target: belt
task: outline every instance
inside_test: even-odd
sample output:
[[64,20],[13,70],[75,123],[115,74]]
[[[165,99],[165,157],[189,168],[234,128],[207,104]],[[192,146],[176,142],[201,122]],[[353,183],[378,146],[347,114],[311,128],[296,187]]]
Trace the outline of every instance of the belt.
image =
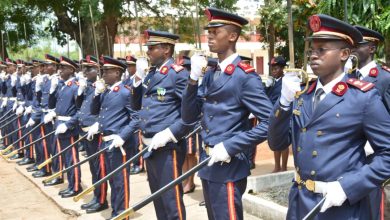
[[81,130],[84,132],[88,132],[91,126],[87,127],[81,127]]
[[57,119],[61,121],[68,121],[72,118],[69,116],[57,116]]
[[147,146],[151,144],[152,140],[152,138],[147,138],[143,136],[141,136],[143,144],[147,145]]
[[7,99],[10,101],[16,101],[18,99],[16,97],[12,97]]
[[24,105],[25,103],[25,101],[18,101],[19,106],[20,105]]
[[295,172],[295,177],[294,181],[300,186],[305,186],[307,190],[316,193],[321,193],[325,191],[326,182],[319,181],[315,181],[310,179],[304,180],[302,180],[299,174],[300,173]]
[[108,136],[104,136],[103,135],[102,140],[106,142],[108,141],[111,141],[114,137],[114,135],[106,135]]
[[43,113],[44,112],[46,113],[50,111],[49,109],[48,109],[41,109]]

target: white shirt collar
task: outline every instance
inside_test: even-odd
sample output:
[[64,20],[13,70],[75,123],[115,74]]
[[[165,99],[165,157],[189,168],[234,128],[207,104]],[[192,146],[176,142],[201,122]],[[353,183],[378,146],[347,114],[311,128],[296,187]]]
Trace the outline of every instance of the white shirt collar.
[[234,60],[238,57],[238,53],[235,53],[226,58],[221,62],[218,61],[218,65],[220,66],[222,72],[224,71],[229,64],[233,63]]
[[333,88],[336,84],[342,80],[345,75],[345,72],[344,72],[338,76],[338,77],[334,79],[330,82],[325,85],[322,85],[322,84],[318,78],[317,83],[316,89],[315,93],[319,88],[322,88],[324,90],[325,94],[326,95],[331,92]]
[[376,67],[376,63],[374,60],[372,61],[363,67],[364,68],[359,69],[359,71],[362,75],[364,79],[366,77],[368,76],[371,69]]
[[108,89],[110,89],[110,93],[116,86],[119,86],[122,82],[123,81],[119,81],[114,84]]

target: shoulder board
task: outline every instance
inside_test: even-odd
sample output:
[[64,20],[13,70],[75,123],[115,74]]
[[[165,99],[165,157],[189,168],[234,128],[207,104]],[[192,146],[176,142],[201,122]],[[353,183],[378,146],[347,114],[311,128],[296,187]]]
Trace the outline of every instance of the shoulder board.
[[184,68],[185,67],[176,64],[172,64],[171,66],[177,73],[183,70]]
[[360,80],[353,78],[351,78],[347,80],[347,82],[348,84],[353,86],[359,89],[364,92],[368,91],[374,87],[375,85],[372,83],[361,80]]
[[132,88],[130,86],[126,85],[124,85],[124,87],[131,91],[132,91]]
[[243,69],[245,73],[255,72],[255,68],[250,65],[249,65],[245,63],[241,62],[237,65],[242,69]]
[[225,73],[229,75],[233,74],[233,73],[235,69],[235,68],[234,64],[230,64],[225,68],[224,73]]
[[383,68],[381,69],[387,70],[385,71],[390,72],[390,67],[388,67],[384,65],[380,66]]

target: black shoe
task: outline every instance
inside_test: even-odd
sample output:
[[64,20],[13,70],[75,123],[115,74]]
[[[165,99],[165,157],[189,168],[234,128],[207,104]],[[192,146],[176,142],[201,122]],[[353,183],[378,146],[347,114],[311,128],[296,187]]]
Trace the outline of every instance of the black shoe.
[[81,205],[81,209],[84,210],[88,209],[88,208],[97,203],[98,203],[97,200],[97,199],[95,196],[91,201],[85,204]]
[[44,186],[51,186],[61,184],[64,182],[62,178],[57,178],[55,179],[54,179],[48,182],[44,182]]
[[16,154],[9,158],[10,160],[14,160],[19,159],[24,157],[20,154]]
[[51,174],[44,171],[40,170],[35,172],[31,175],[35,178],[38,178],[48,176]]
[[26,165],[35,163],[35,160],[32,158],[27,158],[25,159],[21,160],[23,161],[18,161],[18,164],[22,166],[22,165]]
[[250,165],[250,170],[255,169],[256,165],[255,163],[251,162]]
[[143,169],[142,169],[138,166],[133,166],[130,170],[130,175],[138,174],[144,171]]
[[81,189],[77,191],[75,191],[71,190],[67,193],[62,194],[61,196],[62,198],[66,198],[73,197],[81,193],[82,191],[82,189]]
[[98,203],[96,203],[91,206],[87,209],[86,208],[86,213],[91,214],[89,213],[94,213],[99,212],[108,208],[108,203],[106,202],[102,204]]
[[72,190],[68,188],[67,188],[63,190],[60,190],[58,194],[58,195],[62,195],[67,193]]
[[38,171],[37,165],[35,164],[26,168],[27,172],[31,172]]
[[199,206],[205,206],[205,201],[203,201],[199,203]]
[[28,159],[30,158],[23,158],[23,159],[17,162],[15,162],[19,165],[23,162],[27,160]]
[[196,187],[195,184],[194,184],[189,191],[183,192],[183,194],[193,193]]

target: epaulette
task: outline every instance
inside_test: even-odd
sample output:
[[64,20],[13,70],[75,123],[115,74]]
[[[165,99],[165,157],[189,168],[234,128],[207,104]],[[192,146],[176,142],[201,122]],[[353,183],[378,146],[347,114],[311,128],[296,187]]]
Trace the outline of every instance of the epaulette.
[[388,67],[384,65],[380,66],[383,68],[381,69],[387,70],[385,71],[390,72],[390,67]]
[[355,79],[356,78],[351,78],[347,80],[347,82],[348,84],[353,86],[359,89],[364,92],[366,92],[373,88],[375,85],[372,83],[361,80]]
[[235,69],[235,68],[234,64],[230,64],[225,68],[224,73],[225,73],[229,75],[233,74],[233,73]]
[[254,72],[255,70],[255,68],[250,65],[249,65],[245,63],[241,62],[237,65],[242,69],[243,69],[245,73],[247,73]]
[[184,69],[184,67],[176,64],[172,64],[171,67],[178,73]]

